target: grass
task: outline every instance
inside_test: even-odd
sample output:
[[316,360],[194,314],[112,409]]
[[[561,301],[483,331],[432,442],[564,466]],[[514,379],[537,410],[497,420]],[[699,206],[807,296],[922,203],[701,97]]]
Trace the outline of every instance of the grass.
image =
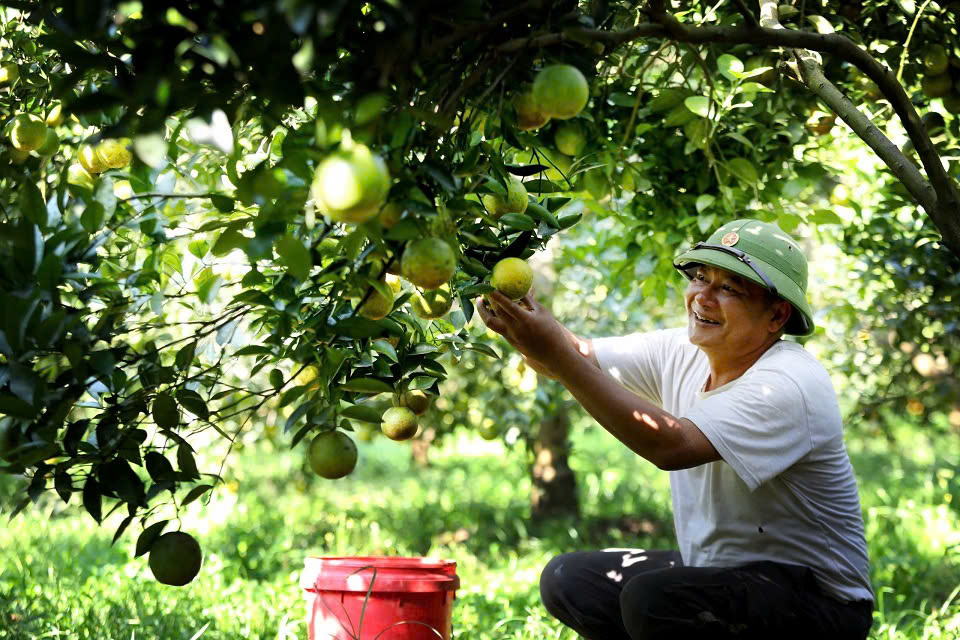
[[[455,638],[572,640],[576,636],[548,617],[540,605],[537,584],[540,568],[556,553],[577,548],[620,546],[670,547],[673,539],[667,478],[598,431],[590,428],[576,435],[572,463],[577,471],[584,516],[535,527],[528,520],[529,485],[522,451],[469,438],[434,452],[428,469],[413,465],[407,447],[382,439],[361,446],[361,464],[352,476],[332,483],[305,474],[301,451],[287,452],[265,439],[237,454],[224,474],[228,482],[212,494],[209,504],[193,504],[181,513],[179,526],[198,537],[204,550],[204,566],[195,582],[179,590],[153,581],[145,557],[134,559],[135,525],[113,546],[109,545],[119,520],[115,514],[100,528],[75,506],[48,499],[6,524],[0,543],[0,638],[166,638],[306,638],[305,609],[297,578],[307,555],[427,555],[455,559],[462,585],[453,608]],[[876,441],[853,442],[851,449],[861,488],[879,606],[872,635],[877,640],[960,638],[960,512],[954,499],[960,488],[960,446],[955,442],[933,448],[917,436],[916,443],[893,450]],[[13,479],[0,478],[0,504],[9,512]]]

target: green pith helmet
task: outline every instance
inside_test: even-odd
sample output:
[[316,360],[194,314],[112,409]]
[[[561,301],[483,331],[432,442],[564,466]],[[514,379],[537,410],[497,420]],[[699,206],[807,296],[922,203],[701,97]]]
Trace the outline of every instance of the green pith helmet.
[[785,333],[801,336],[811,335],[815,328],[812,318],[812,311],[806,297],[808,278],[808,266],[806,257],[797,243],[787,234],[775,225],[752,219],[741,219],[726,224],[715,231],[706,242],[700,242],[674,259],[674,265],[688,279],[693,277],[692,266],[704,264],[727,270],[758,284],[791,304],[794,310],[785,327]]

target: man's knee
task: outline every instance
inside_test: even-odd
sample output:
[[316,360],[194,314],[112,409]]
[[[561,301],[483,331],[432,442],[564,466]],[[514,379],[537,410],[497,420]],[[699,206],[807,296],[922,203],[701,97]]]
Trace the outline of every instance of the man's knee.
[[562,554],[553,558],[547,563],[541,573],[539,585],[542,602],[547,611],[556,617],[564,611],[567,599],[565,594],[570,587],[570,575],[564,573],[565,561],[568,554]]
[[659,570],[637,576],[628,581],[620,595],[621,613],[624,625],[631,637],[637,640],[648,640],[660,637],[657,630],[659,626],[654,620],[662,618],[669,604],[669,597],[664,593],[671,581],[669,577],[669,570]]

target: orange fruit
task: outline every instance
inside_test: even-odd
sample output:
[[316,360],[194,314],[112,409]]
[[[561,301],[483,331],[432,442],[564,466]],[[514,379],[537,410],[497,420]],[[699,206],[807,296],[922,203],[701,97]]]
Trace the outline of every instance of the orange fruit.
[[151,571],[159,583],[174,586],[182,586],[192,581],[198,573],[202,563],[202,551],[198,542],[190,534],[178,531],[165,533],[156,539],[149,553],[149,564]]

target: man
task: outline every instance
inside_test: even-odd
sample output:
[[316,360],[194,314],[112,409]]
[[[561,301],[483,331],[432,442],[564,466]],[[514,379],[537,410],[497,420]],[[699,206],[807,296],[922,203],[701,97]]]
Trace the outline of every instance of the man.
[[587,341],[569,332],[530,294],[518,304],[496,292],[477,307],[483,320],[523,354],[532,367],[562,383],[598,422],[625,445],[670,474],[674,516],[679,551],[608,550],[566,553],[553,559],[542,572],[540,587],[545,608],[588,640],[717,638],[866,638],[871,624],[873,596],[856,480],[843,442],[840,412],[830,378],[820,363],[797,343],[780,339],[784,333],[805,336],[814,331],[811,309],[806,298],[807,261],[800,247],[778,227],[754,219],[728,223],[675,259],[675,265],[689,281],[685,294],[686,328]]

